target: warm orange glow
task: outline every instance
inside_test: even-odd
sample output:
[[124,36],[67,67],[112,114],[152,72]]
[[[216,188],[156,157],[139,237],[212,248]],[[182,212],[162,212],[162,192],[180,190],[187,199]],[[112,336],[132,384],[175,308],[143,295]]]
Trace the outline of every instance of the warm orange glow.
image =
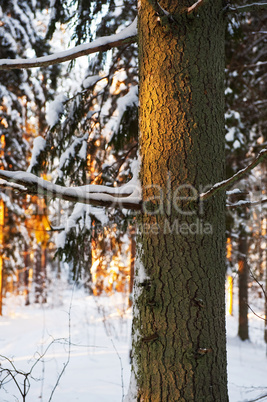
[[229,259],[230,261],[232,254],[232,247],[231,238],[229,237],[228,236],[227,241],[226,249],[227,253],[226,255],[227,259]]
[[5,118],[1,118],[0,123],[2,125],[6,128],[8,127],[8,124],[6,119]]
[[5,139],[5,135],[3,133],[1,136],[1,147],[4,149],[6,145]]
[[44,173],[42,173],[41,175],[41,179],[42,178],[47,181],[51,181],[52,180],[52,176],[48,174]]
[[0,248],[2,248],[3,242],[3,232],[4,222],[5,212],[4,203],[2,199],[0,201]]
[[[4,203],[2,199],[0,201],[0,226],[4,226]],[[2,233],[2,230],[1,231]]]
[[233,315],[233,277],[229,275],[227,278],[228,292],[227,291],[228,297],[228,313],[229,315]]
[[29,278],[29,284],[31,284],[33,279],[33,268],[30,268],[29,271],[28,280]]
[[265,236],[266,234],[266,225],[267,227],[266,222],[266,218],[264,218],[262,222],[262,229],[261,227],[262,231],[262,236]]
[[[129,290],[130,272],[130,249],[128,246],[124,248],[125,244],[116,238],[118,229],[115,224],[111,227],[103,227],[101,232],[98,232],[92,240],[91,244],[92,248],[92,262],[91,271],[93,286],[93,291],[94,295],[99,295],[103,292],[110,294],[117,292],[126,292]],[[129,258],[125,259],[125,254],[123,258],[124,251],[128,254]]]
[[27,219],[26,226],[29,231],[34,233],[36,239],[38,244],[40,244],[44,247],[46,247],[48,242],[50,238],[50,232],[51,227],[46,213],[46,207],[45,200],[37,197],[38,196],[33,196],[31,200],[33,201],[25,211],[29,218]]

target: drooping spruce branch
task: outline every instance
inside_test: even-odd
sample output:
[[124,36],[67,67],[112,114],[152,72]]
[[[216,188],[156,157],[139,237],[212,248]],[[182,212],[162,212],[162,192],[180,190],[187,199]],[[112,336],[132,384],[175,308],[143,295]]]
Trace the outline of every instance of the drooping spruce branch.
[[0,70],[21,69],[40,67],[44,67],[76,59],[82,56],[109,50],[113,48],[132,43],[136,41],[137,31],[137,19],[135,19],[130,26],[119,33],[99,38],[92,42],[80,45],[68,50],[37,58],[25,59],[4,59],[0,60]]
[[96,206],[118,208],[122,208],[134,210],[141,210],[141,197],[138,182],[131,181],[120,187],[111,187],[99,185],[89,185],[74,187],[66,187],[54,184],[50,182],[38,177],[33,174],[21,171],[15,171],[15,172],[0,170],[0,177],[8,182],[14,183],[16,184],[15,189],[17,192],[32,195],[37,195],[42,197],[57,198],[73,202],[79,202]]
[[224,190],[229,187],[235,182],[238,180],[240,180],[243,176],[247,174],[253,169],[267,158],[267,149],[263,149],[251,163],[246,167],[242,169],[232,176],[226,180],[223,181],[215,184],[211,189],[204,193],[200,194],[199,199],[202,200],[206,200],[213,196],[213,195],[219,191]]

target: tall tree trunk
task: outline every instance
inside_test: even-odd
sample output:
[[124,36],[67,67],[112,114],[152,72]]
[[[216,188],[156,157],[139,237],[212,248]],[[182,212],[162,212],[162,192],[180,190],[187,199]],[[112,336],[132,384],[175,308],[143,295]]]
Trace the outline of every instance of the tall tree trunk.
[[[264,338],[266,345],[267,343],[267,256],[266,254],[266,258],[265,273],[265,290],[264,294],[265,300],[265,321],[264,334]],[[267,348],[266,350],[266,357],[267,355]]]
[[3,256],[4,242],[4,238],[3,234],[5,219],[5,205],[3,200],[1,198],[0,200],[0,316],[2,315],[3,299]]
[[37,247],[35,255],[36,262],[35,263],[35,303],[46,303],[47,299],[46,296],[46,250],[44,245],[41,244],[37,246]]
[[26,306],[30,304],[29,293],[29,278],[30,262],[28,246],[29,245],[25,243],[24,258],[24,288],[25,300],[25,304]]
[[34,278],[35,285],[35,303],[41,303],[42,291],[43,291],[42,284],[42,274],[41,255],[41,247],[38,245],[35,251],[35,280]]
[[129,289],[129,293],[128,306],[131,307],[133,303],[133,292],[134,274],[134,269],[136,253],[136,241],[135,236],[136,238],[136,232],[134,227],[131,227],[130,230],[130,272]]
[[245,340],[249,339],[248,326],[248,273],[247,254],[248,250],[247,249],[247,235],[244,227],[241,227],[239,238],[238,249],[238,268],[239,290],[239,318],[238,335],[241,340]]
[[2,316],[3,297],[3,258],[1,253],[0,255],[0,316]]
[[205,3],[193,17],[181,15],[183,7],[192,4],[188,1],[160,1],[162,8],[175,15],[177,22],[173,22],[165,16],[161,24],[152,4],[157,3],[149,0],[141,0],[139,4],[140,90],[140,136],[141,178],[144,206],[139,218],[137,242],[137,253],[133,326],[133,360],[131,384],[127,399],[142,401],[171,401],[224,402],[228,400],[227,391],[225,319],[225,253],[224,194],[220,194],[202,203],[198,201],[198,195],[205,187],[224,179],[224,39],[223,2],[219,0]]

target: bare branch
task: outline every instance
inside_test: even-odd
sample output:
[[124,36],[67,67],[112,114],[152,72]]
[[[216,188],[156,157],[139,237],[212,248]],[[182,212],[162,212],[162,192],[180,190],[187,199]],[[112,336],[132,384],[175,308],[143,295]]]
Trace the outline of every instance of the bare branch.
[[[264,287],[257,278],[256,278],[251,269],[250,270],[250,274],[254,281],[258,284],[262,291],[265,299],[267,302],[267,294],[264,288]],[[265,317],[266,318],[267,320],[267,317]]]
[[228,179],[218,183],[214,185],[211,189],[204,193],[200,194],[200,200],[206,200],[212,196],[219,191],[224,190],[230,186],[236,181],[241,179],[242,177],[248,173],[267,158],[267,149],[264,149],[260,151],[260,152],[257,156],[252,163],[251,163],[245,168],[239,171],[231,177]]
[[261,199],[263,200],[253,201],[241,200],[236,203],[228,203],[227,202],[226,207],[232,209],[230,208],[243,207],[251,207],[264,204],[267,203],[267,199]]
[[255,316],[266,322],[267,322],[267,318],[266,320],[265,318],[260,316],[247,304],[247,306],[252,312]]
[[115,47],[118,47],[126,44],[135,42],[137,34],[137,19],[135,19],[130,26],[129,26],[120,33],[107,36],[99,38],[94,41],[90,43],[80,45],[71,49],[50,55],[37,58],[25,59],[4,59],[0,60],[0,70],[6,70],[22,68],[27,68],[44,67],[60,63],[67,61],[73,60],[82,56],[91,54],[102,51],[106,51]]
[[257,399],[250,400],[247,402],[255,402],[263,399],[267,397],[267,394],[263,394],[265,395],[262,395],[256,398]]
[[201,6],[202,6],[205,0],[199,0],[187,9],[187,12],[189,15],[195,11]]
[[267,61],[258,61],[257,63],[245,65],[242,67],[246,68],[250,68],[259,67],[263,65],[266,65],[267,63]]
[[139,186],[136,181],[131,181],[120,187],[112,187],[96,185],[89,185],[77,187],[66,187],[54,184],[32,174],[21,171],[17,171],[15,172],[0,170],[0,178],[12,183],[16,183],[16,191],[20,193],[56,198],[60,198],[68,201],[89,204],[95,206],[130,209],[135,210],[141,210],[141,199]]
[[243,12],[258,11],[267,8],[267,3],[252,3],[247,5],[232,7],[227,7],[227,11],[230,12]]
[[49,399],[48,402],[51,402],[52,399],[55,391],[58,386],[61,379],[70,361],[71,353],[71,312],[73,300],[73,297],[75,282],[72,289],[71,299],[69,307],[68,316],[69,317],[68,322],[68,329],[69,333],[68,342],[68,348],[67,361],[65,362],[61,371],[53,388]]

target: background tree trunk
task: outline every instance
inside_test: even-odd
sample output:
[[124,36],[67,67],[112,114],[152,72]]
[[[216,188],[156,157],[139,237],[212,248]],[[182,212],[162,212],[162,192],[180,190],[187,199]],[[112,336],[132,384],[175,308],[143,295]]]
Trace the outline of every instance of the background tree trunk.
[[213,401],[227,401],[226,351],[224,290],[225,274],[225,249],[224,194],[219,194],[202,204],[197,201],[197,192],[202,192],[206,186],[224,179],[224,40],[223,5],[221,0],[206,3],[199,9],[198,16],[181,16],[182,7],[191,5],[186,1],[161,1],[161,7],[174,14],[178,23],[163,21],[167,26],[162,26],[151,2],[144,0],[139,4],[140,88],[140,152],[142,160],[141,177],[144,205],[143,211],[139,218],[133,327],[133,377],[137,383],[135,397],[139,401]]
[[5,205],[3,200],[1,198],[0,200],[0,316],[2,315],[3,301],[3,258],[4,242],[4,238],[3,234],[5,219]]
[[[267,262],[266,260],[265,273],[265,290],[264,294],[265,300],[264,304],[265,306],[265,319],[264,334],[264,338],[266,345],[267,343]],[[266,357],[267,355],[267,347],[266,349]]]
[[29,254],[28,245],[29,244],[25,243],[24,256],[24,287],[25,301],[25,305],[29,305],[30,304],[29,293],[29,279],[30,261]]
[[136,232],[134,227],[131,227],[130,230],[130,274],[129,289],[129,293],[128,306],[131,307],[133,303],[133,292],[134,274],[134,269],[136,253],[136,242],[135,235],[136,237]]
[[243,225],[241,225],[238,246],[238,274],[239,284],[238,282],[239,290],[239,318],[238,335],[241,340],[245,340],[249,339],[248,324],[248,267],[247,258],[248,254],[247,239],[247,234]]

